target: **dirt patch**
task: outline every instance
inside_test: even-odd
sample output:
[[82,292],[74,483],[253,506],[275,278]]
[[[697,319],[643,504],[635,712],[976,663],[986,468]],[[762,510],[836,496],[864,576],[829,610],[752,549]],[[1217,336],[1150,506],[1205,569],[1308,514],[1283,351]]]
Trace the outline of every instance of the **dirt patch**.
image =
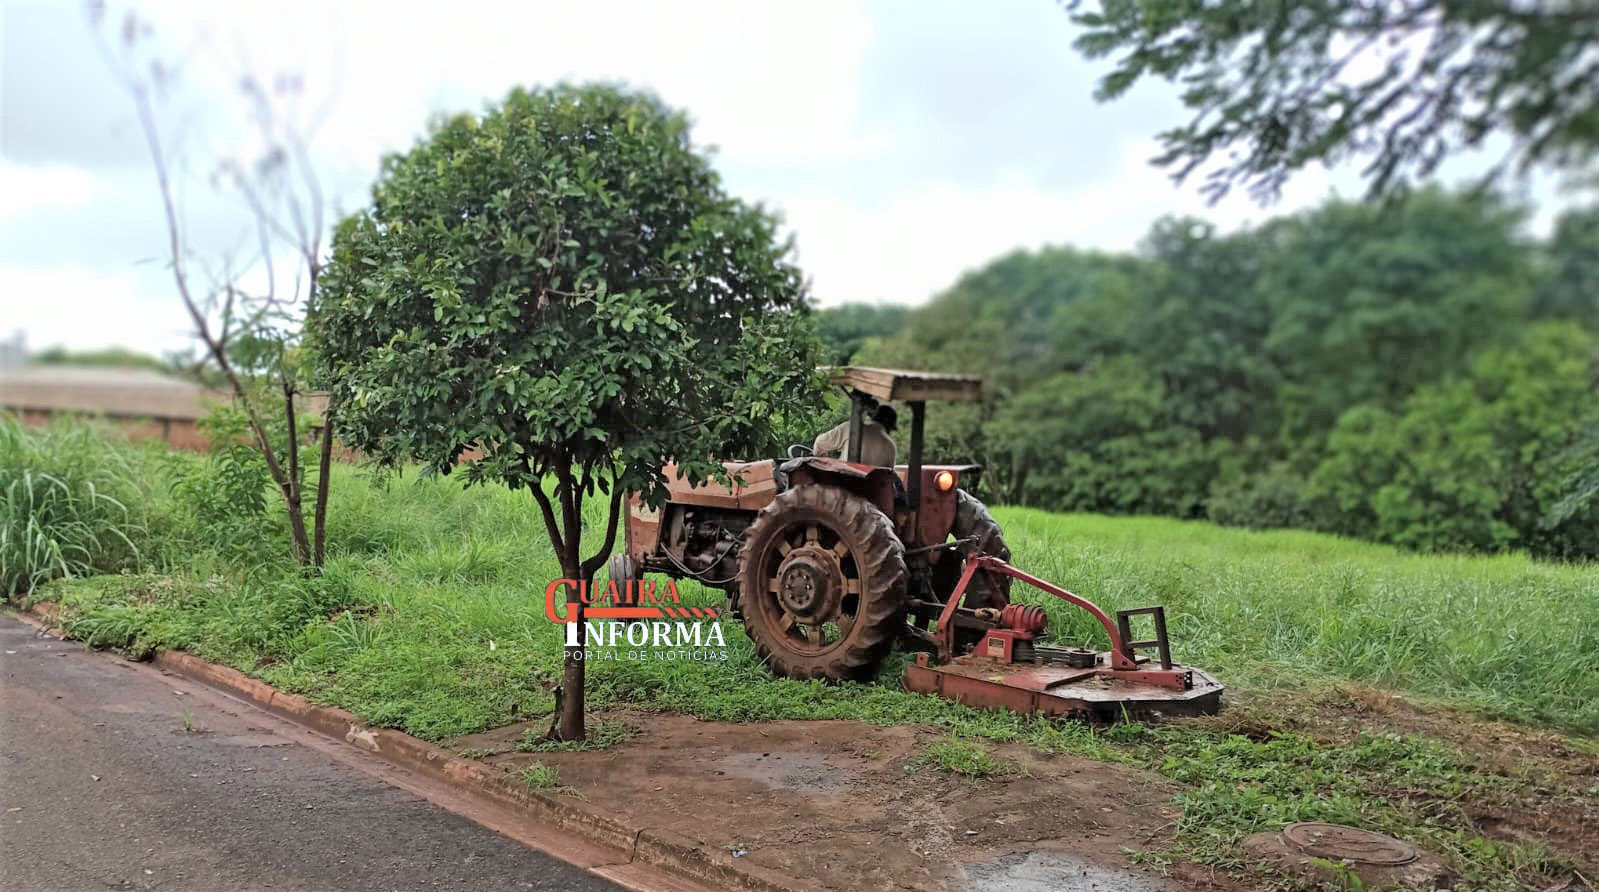
[[1370,730],[1423,735],[1442,740],[1472,755],[1481,770],[1506,776],[1529,777],[1540,774],[1550,780],[1563,780],[1580,785],[1599,783],[1599,743],[1549,730],[1485,718],[1468,711],[1415,701],[1393,693],[1362,685],[1346,684],[1319,689],[1293,705],[1301,720],[1323,730],[1339,727],[1347,733]]
[[1083,889],[1159,892],[1234,888],[1196,876],[1179,883],[1129,861],[1125,852],[1165,850],[1171,843],[1175,786],[1153,774],[1067,755],[1046,755],[1021,745],[993,747],[994,754],[1016,768],[1012,774],[977,781],[914,764],[923,746],[948,738],[938,732],[907,727],[879,727],[844,721],[724,724],[675,715],[614,712],[599,717],[640,727],[641,734],[611,749],[586,752],[519,753],[511,751],[526,729],[519,725],[453,740],[449,747],[496,753],[487,760],[515,767],[538,761],[556,768],[562,781],[593,803],[639,825],[669,828],[709,848],[794,877],[810,877],[823,888],[844,890]]
[[[1263,873],[1249,880],[1218,867],[1137,858],[1135,854],[1173,852],[1179,785],[1153,772],[1014,744],[977,743],[1004,769],[980,781],[941,770],[928,748],[950,741],[947,731],[905,726],[880,727],[845,721],[722,724],[674,714],[613,711],[593,718],[638,728],[638,735],[607,749],[583,752],[517,753],[527,724],[454,740],[448,744],[518,771],[535,760],[558,769],[561,784],[634,825],[673,830],[713,852],[837,890],[951,890],[1028,889],[1228,892],[1279,887]],[[1506,841],[1541,844],[1584,875],[1599,875],[1599,752],[1586,740],[1411,701],[1367,687],[1341,687],[1240,697],[1220,716],[1183,723],[1264,741],[1281,732],[1298,733],[1327,746],[1350,744],[1362,733],[1423,735],[1457,750],[1463,786],[1380,791],[1407,800],[1435,823]]]
[[718,769],[733,777],[750,780],[772,788],[792,790],[805,795],[829,795],[847,791],[856,778],[854,770],[820,754],[791,750],[783,752],[738,752],[727,754],[714,762]]
[[[1505,779],[1502,787],[1477,787],[1467,796],[1434,803],[1439,812],[1453,811],[1482,835],[1503,841],[1544,844],[1589,872],[1599,868],[1599,741],[1492,719],[1468,711],[1417,701],[1365,685],[1342,684],[1301,692],[1276,692],[1235,699],[1226,713],[1193,721],[1197,725],[1262,740],[1275,731],[1293,731],[1323,743],[1346,744],[1361,733],[1418,735],[1442,741],[1458,751],[1476,774]],[[1415,797],[1417,791],[1397,791]]]

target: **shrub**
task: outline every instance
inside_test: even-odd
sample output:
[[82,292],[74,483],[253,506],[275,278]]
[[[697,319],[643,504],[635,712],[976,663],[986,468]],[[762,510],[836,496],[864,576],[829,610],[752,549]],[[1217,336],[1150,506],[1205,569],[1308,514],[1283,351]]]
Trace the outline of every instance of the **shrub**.
[[208,549],[229,560],[248,565],[265,563],[280,555],[282,535],[274,523],[278,518],[269,509],[268,498],[272,481],[263,454],[248,437],[244,412],[232,406],[216,407],[201,424],[211,449],[204,456],[170,452],[163,468],[179,506],[185,535],[199,549]]
[[1257,529],[1288,528],[1305,528],[1313,525],[1313,515],[1303,496],[1305,483],[1302,477],[1282,464],[1266,470],[1224,481],[1219,480],[1213,485],[1207,507],[1208,518],[1220,524]]

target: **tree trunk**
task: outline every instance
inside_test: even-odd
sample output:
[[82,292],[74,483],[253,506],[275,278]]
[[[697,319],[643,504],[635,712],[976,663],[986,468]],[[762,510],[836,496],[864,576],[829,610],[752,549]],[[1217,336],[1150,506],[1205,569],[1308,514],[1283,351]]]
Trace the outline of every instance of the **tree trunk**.
[[320,570],[325,562],[325,546],[326,512],[329,493],[329,482],[333,444],[333,426],[334,410],[331,400],[324,411],[321,440],[319,444],[319,469],[315,497],[313,523],[313,534],[314,540],[313,565]]
[[305,525],[301,493],[303,479],[299,461],[299,448],[296,412],[295,391],[291,384],[285,380],[282,385],[287,434],[286,452],[287,462],[286,481],[283,485],[283,494],[287,509],[293,548],[296,560],[302,567],[310,564],[312,559],[310,543]]
[[[585,664],[583,658],[584,629],[583,624],[583,605],[580,598],[581,592],[577,587],[567,586],[567,615],[569,622],[576,623],[578,644],[576,648],[568,646],[563,649],[562,695],[559,699],[556,737],[564,741],[581,741],[586,735],[584,714],[585,708]],[[577,569],[564,570],[567,578],[592,586],[592,580],[582,580]]]

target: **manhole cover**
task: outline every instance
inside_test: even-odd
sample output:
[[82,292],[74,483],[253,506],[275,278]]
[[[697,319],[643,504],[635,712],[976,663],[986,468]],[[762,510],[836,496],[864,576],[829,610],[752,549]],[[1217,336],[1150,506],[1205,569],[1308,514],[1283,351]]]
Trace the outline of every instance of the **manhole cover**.
[[1375,865],[1401,865],[1417,859],[1417,850],[1407,843],[1382,834],[1342,825],[1312,822],[1291,824],[1282,831],[1282,835],[1289,844],[1305,854],[1330,860]]

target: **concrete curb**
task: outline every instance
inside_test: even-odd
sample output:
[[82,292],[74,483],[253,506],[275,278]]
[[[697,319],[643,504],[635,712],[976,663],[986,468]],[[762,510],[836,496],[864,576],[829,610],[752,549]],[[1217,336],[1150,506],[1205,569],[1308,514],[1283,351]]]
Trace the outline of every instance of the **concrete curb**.
[[[392,729],[372,728],[347,710],[314,704],[300,696],[287,693],[229,667],[217,665],[182,651],[160,651],[150,660],[154,666],[243,699],[321,735],[370,752],[391,763],[447,783],[467,795],[510,808],[540,825],[625,854],[629,864],[649,864],[683,879],[715,889],[735,889],[750,892],[816,892],[820,887],[755,865],[735,862],[669,829],[635,826],[610,816],[574,797],[529,789],[518,782],[512,772],[460,757],[444,748]],[[60,606],[40,602],[25,609],[59,635]]]

